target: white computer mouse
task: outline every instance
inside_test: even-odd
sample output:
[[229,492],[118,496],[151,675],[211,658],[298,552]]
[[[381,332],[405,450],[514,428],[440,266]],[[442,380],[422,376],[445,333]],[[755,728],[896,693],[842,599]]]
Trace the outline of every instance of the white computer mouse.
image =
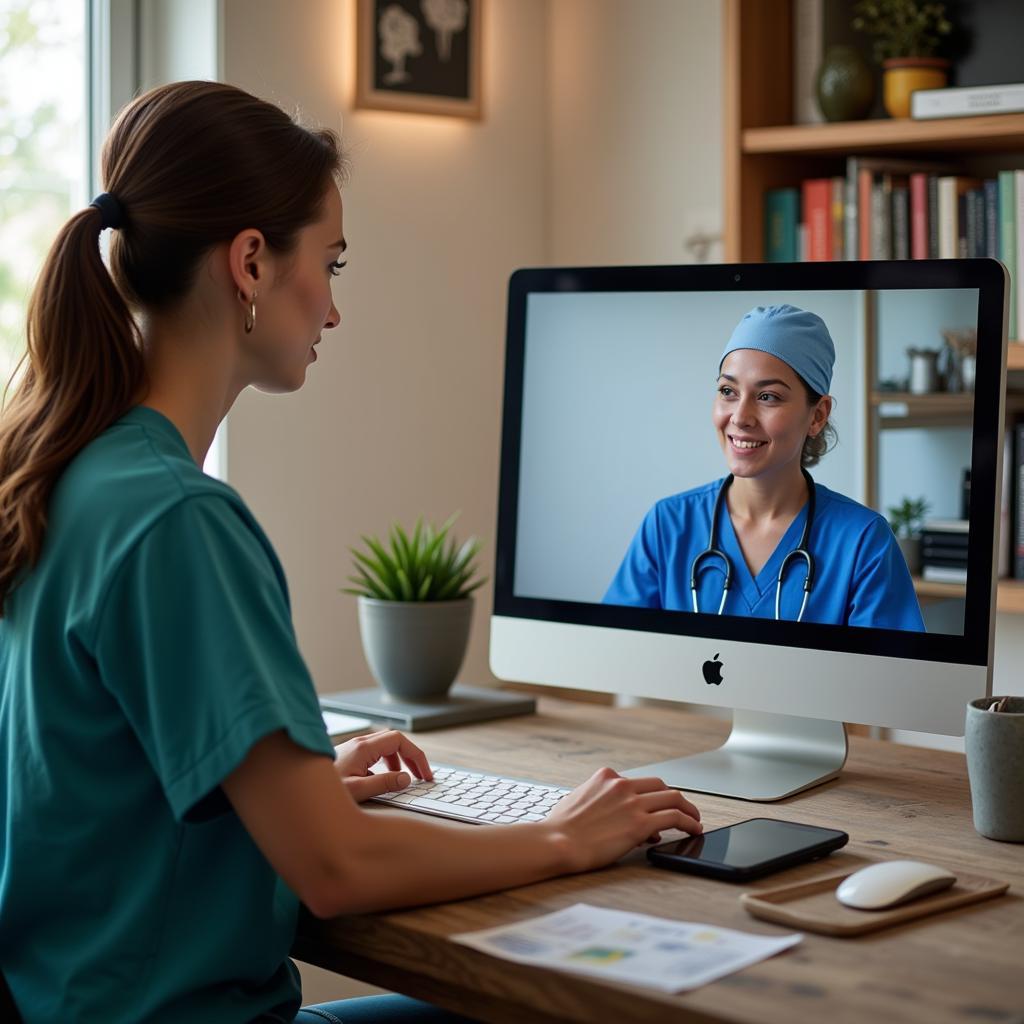
[[836,897],[843,904],[857,909],[870,910],[887,909],[920,897],[953,886],[957,877],[947,870],[924,862],[905,860],[894,860],[871,865],[855,872],[845,879],[836,889]]

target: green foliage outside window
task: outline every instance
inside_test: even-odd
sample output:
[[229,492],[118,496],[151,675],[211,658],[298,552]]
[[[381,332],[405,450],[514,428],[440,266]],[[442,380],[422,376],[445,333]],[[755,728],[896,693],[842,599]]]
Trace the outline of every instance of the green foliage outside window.
[[25,349],[25,314],[31,288],[55,234],[73,211],[85,202],[86,148],[85,3],[81,0],[0,0],[0,379],[0,392]]

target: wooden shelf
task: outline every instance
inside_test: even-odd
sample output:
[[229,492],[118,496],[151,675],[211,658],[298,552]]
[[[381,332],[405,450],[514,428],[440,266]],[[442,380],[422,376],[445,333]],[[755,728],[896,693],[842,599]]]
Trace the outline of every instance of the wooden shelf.
[[903,392],[872,391],[868,402],[879,412],[878,425],[884,429],[894,429],[949,424],[970,423],[973,417],[974,393],[936,393],[920,395]]
[[984,116],[917,121],[909,119],[881,119],[853,122],[746,128],[741,135],[742,152],[747,155],[774,154],[832,155],[916,151],[977,153],[1019,151],[1024,137],[1024,114],[1001,114]]
[[[1012,614],[1024,614],[1024,580],[1001,579],[997,585],[997,611]],[[927,599],[963,599],[965,595],[965,587],[960,584],[926,581],[914,576],[914,586],[918,596]]]
[[1024,581],[1004,579],[999,581],[997,592],[997,611],[1015,614],[1024,614]]
[[1024,342],[1020,341],[1010,341],[1008,345],[1007,354],[1007,369],[1010,371],[1020,371],[1024,370]]
[[929,581],[924,580],[916,575],[913,579],[914,588],[919,597],[944,599],[957,598],[964,599],[966,590],[965,585],[961,584]]

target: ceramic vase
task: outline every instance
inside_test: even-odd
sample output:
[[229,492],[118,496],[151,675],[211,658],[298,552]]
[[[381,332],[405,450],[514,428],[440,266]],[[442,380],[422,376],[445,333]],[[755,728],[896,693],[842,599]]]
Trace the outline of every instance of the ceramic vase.
[[838,45],[828,49],[816,79],[816,91],[819,108],[827,121],[834,122],[864,119],[870,113],[875,97],[875,81],[871,68],[861,53],[854,47]]

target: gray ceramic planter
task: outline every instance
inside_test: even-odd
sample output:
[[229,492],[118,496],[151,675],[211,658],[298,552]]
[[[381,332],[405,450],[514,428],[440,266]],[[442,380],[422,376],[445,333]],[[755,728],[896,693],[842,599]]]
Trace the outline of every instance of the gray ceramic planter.
[[443,700],[460,669],[466,651],[473,609],[473,599],[432,602],[398,602],[359,597],[358,604],[360,631],[365,655],[372,675],[388,695],[396,700],[423,701]]

